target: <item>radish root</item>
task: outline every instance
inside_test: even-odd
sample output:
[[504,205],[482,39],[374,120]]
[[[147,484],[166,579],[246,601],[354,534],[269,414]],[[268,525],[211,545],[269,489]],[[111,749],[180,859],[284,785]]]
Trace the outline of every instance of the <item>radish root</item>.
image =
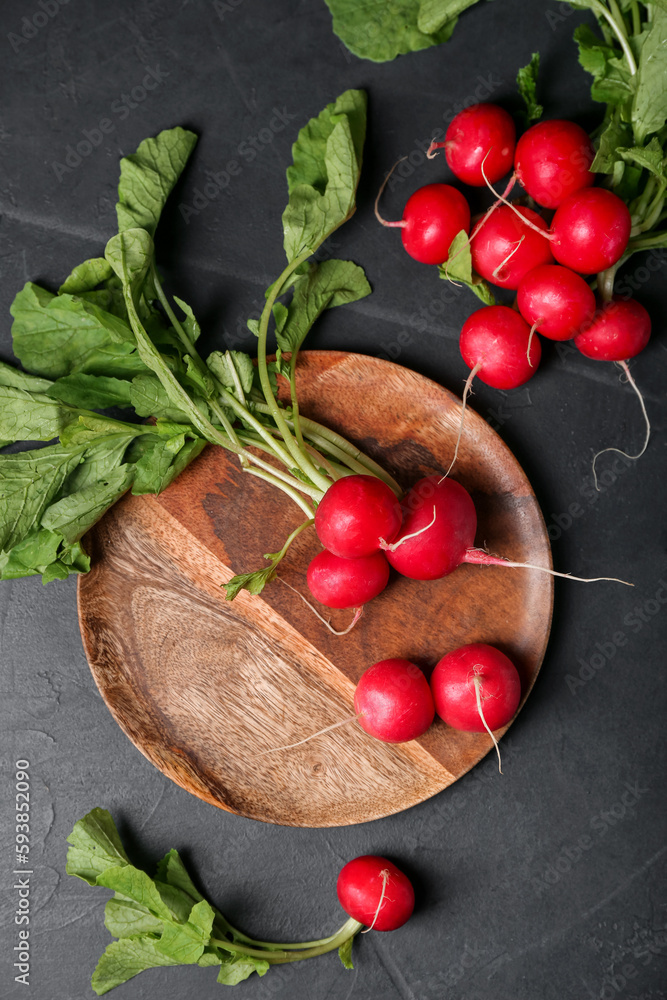
[[541,229],[530,221],[511,203],[506,199],[506,194],[500,195],[490,183],[484,171],[484,160],[480,169],[486,185],[491,192],[492,192],[499,202],[510,208],[522,221],[528,228],[532,229],[547,240],[551,241],[554,239],[553,235]]
[[380,899],[372,922],[370,926],[362,931],[361,933],[367,933],[372,930],[378,918],[385,895],[390,872],[386,869],[383,869],[380,873],[382,877],[383,881]]
[[539,318],[532,326],[529,335],[527,350],[527,358],[530,368],[534,367],[531,360],[530,356],[532,343],[535,332],[539,324],[543,322],[543,318]]
[[498,278],[503,267],[507,264],[520,248],[525,238],[525,234],[522,235],[508,255],[498,264],[492,273],[492,278]]
[[478,361],[470,372],[465,384],[462,399],[462,406],[460,422],[458,434],[453,458],[444,476],[439,480],[438,485],[446,479],[451,471],[457,459],[459,448],[464,426],[465,413],[468,394],[470,393],[473,379],[484,363],[484,359]]
[[639,399],[646,426],[646,433],[644,443],[640,451],[636,454],[632,455],[616,447],[609,447],[597,452],[594,456],[592,466],[596,491],[600,491],[596,469],[596,461],[603,454],[609,452],[616,452],[633,461],[638,459],[643,456],[649,443],[651,432],[651,426],[643,397],[634,380],[630,372],[627,361],[615,362],[622,370],[625,374],[627,380],[634,390]]
[[374,213],[378,221],[385,227],[396,227],[403,228],[406,224],[405,220],[395,221],[390,221],[386,220],[380,215],[378,206],[381,197],[389,180],[399,163],[408,158],[407,155],[398,159],[394,164],[382,183],[374,203]]
[[488,209],[484,215],[475,226],[465,242],[452,257],[447,259],[444,272],[447,280],[454,281],[448,277],[448,265],[452,262],[469,246],[472,240],[477,234],[493,213],[498,207],[502,203],[502,199],[507,197],[513,188],[517,177],[513,174],[502,196],[498,198],[494,204]]
[[487,723],[483,712],[481,692],[482,683],[479,675],[473,676],[473,682],[475,689],[476,698],[478,713],[485,728],[492,740],[496,750],[498,761],[499,773],[502,774],[502,770],[501,757],[498,742]]
[[389,551],[394,552],[405,542],[410,539],[418,536],[430,529],[436,521],[437,514],[435,504],[433,510],[433,516],[429,524],[422,528],[405,536],[397,542],[390,544],[386,543],[384,539],[380,539],[380,548],[384,551]]
[[330,620],[325,619],[309,601],[295,588],[280,576],[276,576],[278,580],[300,597],[303,601],[315,615],[334,635],[341,636],[348,634],[358,622],[363,613],[363,606],[356,608],[353,620],[347,628],[343,630],[337,630],[331,625]]
[[357,720],[362,713],[346,718],[346,719],[331,725],[295,743],[274,748],[252,755],[254,757],[261,757],[273,753],[298,747],[321,735]]
[[462,562],[470,564],[492,566],[501,566],[511,568],[522,568],[531,569],[543,572],[549,575],[586,583],[603,581],[616,582],[630,587],[634,587],[633,583],[616,578],[581,578],[569,573],[559,572],[532,564],[511,561],[501,557],[492,556],[480,549],[471,548],[466,551]]
[[437,142],[434,138],[431,143],[426,153],[426,157],[430,160],[434,159],[436,155],[436,151],[441,148],[446,149],[447,145],[447,141]]

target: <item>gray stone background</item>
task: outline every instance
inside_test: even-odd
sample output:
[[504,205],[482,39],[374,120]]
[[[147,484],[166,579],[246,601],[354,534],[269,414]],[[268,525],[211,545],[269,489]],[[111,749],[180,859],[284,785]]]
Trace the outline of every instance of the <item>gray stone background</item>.
[[[96,691],[81,647],[73,581],[43,587],[35,579],[0,584],[0,870],[0,997],[77,1000],[91,997],[90,975],[109,938],[103,926],[104,892],[65,876],[65,838],[76,820],[96,804],[110,808],[137,859],[151,863],[172,845],[182,850],[210,896],[235,921],[259,935],[296,939],[329,933],[343,919],[334,892],[342,862],[365,851],[389,854],[413,877],[419,902],[414,918],[395,935],[370,934],[356,948],[356,971],[345,972],[335,955],[257,977],[235,988],[241,997],[490,1000],[655,1000],[666,996],[664,754],[664,638],[667,567],[664,521],[664,286],[666,257],[625,267],[654,318],[654,339],[632,366],[653,419],[653,438],[646,456],[633,467],[618,464],[598,496],[591,490],[590,455],[605,444],[640,442],[642,430],[638,403],[611,366],[546,349],[541,369],[528,388],[503,395],[478,383],[472,404],[514,449],[536,488],[552,536],[556,566],[586,575],[617,575],[636,581],[636,588],[559,582],[552,637],[540,678],[525,710],[504,742],[505,774],[501,779],[490,757],[445,793],[399,816],[343,830],[288,830],[230,816],[188,795],[153,768],[118,729]],[[232,0],[226,4],[189,0],[71,0],[18,47],[11,39],[40,8],[36,0],[4,0],[0,14],[0,245],[1,353],[11,358],[9,303],[27,278],[55,287],[80,260],[97,254],[113,231],[118,158],[164,127],[183,123],[201,134],[200,144],[159,231],[158,260],[203,322],[207,347],[235,344],[268,283],[282,268],[280,216],[285,200],[284,171],[297,128],[348,86],[368,88],[370,122],[357,216],[337,237],[337,253],[363,264],[375,289],[371,298],[324,317],[310,346],[385,354],[459,392],[467,372],[457,352],[457,331],[477,302],[465,291],[451,295],[432,271],[406,258],[397,235],[376,226],[371,202],[387,167],[401,154],[415,149],[461,104],[486,95],[517,111],[513,75],[537,48],[543,53],[542,96],[548,117],[571,116],[590,128],[599,120],[570,35],[585,15],[555,1],[496,0],[464,14],[450,44],[382,65],[359,61],[338,44],[323,0]],[[13,852],[14,760],[30,760],[33,832],[32,959],[30,987],[13,982]],[[118,990],[118,999],[219,997],[214,971],[189,968],[148,971]],[[385,214],[398,217],[407,196],[422,183],[447,178],[443,159],[419,166],[385,201]],[[53,167],[104,117],[115,126],[89,155],[67,173]],[[194,215],[183,209],[233,159],[242,169]],[[140,84],[150,68],[161,82],[131,109],[122,97]],[[272,129],[276,107],[289,123]]]

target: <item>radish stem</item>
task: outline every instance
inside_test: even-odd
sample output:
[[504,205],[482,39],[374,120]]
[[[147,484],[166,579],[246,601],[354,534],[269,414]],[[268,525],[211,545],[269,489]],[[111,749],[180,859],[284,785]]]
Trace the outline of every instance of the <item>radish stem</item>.
[[537,570],[552,576],[564,578],[586,583],[606,581],[611,582],[617,582],[634,588],[634,584],[617,578],[581,578],[568,573],[559,572],[532,564],[511,561],[501,557],[492,556],[480,549],[468,548],[462,561],[469,564],[489,566],[501,566],[511,568],[521,568]]

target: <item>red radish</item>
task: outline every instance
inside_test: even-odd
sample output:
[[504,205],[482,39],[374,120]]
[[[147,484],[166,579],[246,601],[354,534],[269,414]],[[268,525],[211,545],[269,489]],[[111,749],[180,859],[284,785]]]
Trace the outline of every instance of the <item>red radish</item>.
[[382,542],[391,542],[401,526],[401,510],[399,502],[390,487],[375,476],[365,475],[351,475],[338,480],[328,489],[316,510],[315,526],[319,541],[333,554],[346,558],[357,558],[377,552]]
[[595,155],[594,147],[587,133],[575,123],[561,120],[539,122],[527,130],[517,143],[515,158],[515,170],[518,179],[528,193],[537,203],[546,208],[557,208],[570,194],[593,185],[596,176],[589,169]]
[[[473,234],[470,243],[473,269],[488,281],[502,288],[516,289],[525,275],[534,268],[553,261],[546,222],[536,212],[524,207],[518,208],[503,204],[494,211]],[[542,237],[532,226],[545,233]],[[524,219],[532,225],[525,224]]]
[[593,188],[575,192],[562,202],[554,215],[551,230],[552,237],[551,248],[557,261],[575,271],[585,274],[592,274],[603,271],[617,263],[625,252],[631,231],[631,215],[625,203],[614,193],[604,188]]
[[397,548],[388,550],[387,557],[392,566],[404,576],[418,580],[433,580],[442,578],[464,563],[512,568],[534,569],[553,575],[586,582],[605,580],[622,583],[627,582],[613,578],[584,579],[530,564],[514,562],[494,556],[473,547],[477,524],[476,512],[472,499],[463,486],[452,480],[434,474],[418,480],[403,500],[404,519],[402,528],[394,544]]
[[437,713],[453,729],[470,732],[481,732],[487,730],[497,750],[500,770],[500,753],[493,731],[501,728],[511,721],[518,707],[521,695],[521,684],[518,672],[510,659],[497,649],[487,644],[477,643],[464,646],[444,656],[436,666],[431,678],[431,685]]
[[651,334],[651,319],[645,308],[636,300],[615,298],[611,302],[604,304],[590,325],[575,337],[575,345],[585,356],[594,359],[617,362],[639,399],[646,426],[645,438],[641,450],[633,455],[615,447],[606,448],[596,453],[593,459],[593,469],[595,485],[599,490],[596,468],[597,457],[612,450],[634,461],[644,454],[650,439],[651,426],[642,395],[630,372],[627,361],[641,352],[647,344]]
[[310,563],[307,573],[307,582],[311,593],[316,600],[327,607],[337,609],[356,608],[371,600],[384,590],[389,580],[389,566],[385,556],[381,551],[356,559],[344,559],[324,549]]
[[539,333],[552,340],[561,341],[570,339],[591,321],[595,312],[595,295],[584,279],[574,272],[560,265],[542,265],[529,272],[518,287],[517,304],[522,315],[527,322],[535,326]]
[[457,114],[450,123],[443,142],[432,142],[426,155],[431,159],[436,149],[444,148],[448,165],[457,178],[468,185],[480,187],[486,184],[484,174],[491,183],[495,183],[511,170],[514,156],[516,133],[514,122],[510,114],[500,106],[487,103],[479,103],[466,108]]
[[456,235],[462,230],[468,233],[470,226],[470,209],[464,196],[454,187],[444,184],[430,184],[419,189],[409,198],[400,221],[388,222],[381,217],[378,210],[378,201],[391,172],[383,183],[376,199],[375,214],[382,225],[389,227],[400,227],[404,247],[408,254],[421,263],[430,264],[442,264],[447,258],[449,249]]
[[575,337],[575,346],[587,357],[600,360],[620,362],[636,356],[645,348],[649,340],[651,331],[651,319],[646,309],[637,300],[616,298],[601,308],[590,325]]
[[354,698],[354,707],[359,725],[369,734],[379,740],[390,743],[402,743],[415,739],[423,734],[433,722],[435,711],[429,684],[420,668],[406,659],[388,659],[376,663],[365,671],[357,685]]
[[507,390],[521,386],[533,376],[540,361],[541,349],[538,338],[534,338],[529,348],[530,328],[523,318],[514,310],[506,306],[484,306],[470,315],[463,326],[460,336],[460,350],[465,363],[478,374],[482,381],[494,388]]
[[340,904],[349,916],[372,929],[380,931],[392,931],[405,924],[412,914],[415,900],[413,887],[407,876],[386,858],[372,855],[363,855],[347,863],[340,872],[337,882],[337,893]]

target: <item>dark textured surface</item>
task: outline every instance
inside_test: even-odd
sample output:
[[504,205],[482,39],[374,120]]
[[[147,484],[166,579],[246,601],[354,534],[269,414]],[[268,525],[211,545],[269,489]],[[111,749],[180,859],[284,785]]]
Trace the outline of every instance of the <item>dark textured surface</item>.
[[[312,937],[332,930],[341,918],[333,885],[342,862],[362,852],[388,853],[414,878],[419,904],[413,920],[395,935],[370,934],[359,945],[355,972],[344,972],[335,956],[280,970],[236,987],[242,997],[493,1000],[657,999],[665,996],[664,819],[663,671],[667,566],[662,518],[664,473],[664,342],[659,297],[665,258],[648,280],[632,261],[642,300],[654,313],[656,337],[633,366],[654,421],[654,439],[641,463],[615,473],[599,498],[590,487],[590,453],[605,444],[640,441],[638,403],[609,366],[549,350],[530,388],[505,396],[479,385],[472,404],[501,431],[530,475],[553,533],[555,564],[585,575],[616,574],[636,581],[636,588],[559,583],[552,639],[538,684],[505,745],[505,775],[500,779],[490,758],[444,794],[407,813],[360,827],[329,831],[289,830],[238,819],[190,797],[152,768],[116,727],[94,688],[79,642],[73,581],[42,588],[35,579],[0,585],[2,791],[0,996],[72,1000],[91,996],[90,973],[109,938],[101,920],[105,892],[64,876],[65,838],[75,820],[96,804],[110,807],[138,858],[152,861],[172,845],[184,849],[212,897],[233,919],[261,935]],[[457,330],[475,304],[467,293],[449,294],[433,273],[404,256],[397,234],[380,230],[372,216],[372,197],[387,166],[435,128],[454,105],[473,98],[481,77],[512,108],[514,72],[538,46],[544,55],[544,98],[549,116],[572,115],[591,127],[597,119],[570,37],[580,13],[558,19],[560,4],[509,0],[480,5],[463,17],[449,45],[378,66],[349,57],[331,33],[329,14],[322,0],[243,0],[225,4],[163,0],[72,0],[15,51],[9,38],[40,6],[5,0],[0,15],[2,103],[0,145],[2,354],[10,357],[9,303],[27,277],[56,286],[73,265],[98,252],[113,231],[118,158],[163,127],[187,123],[203,136],[158,237],[158,258],[202,319],[209,346],[232,342],[282,264],[280,223],[290,145],[298,126],[349,85],[369,88],[370,128],[357,216],[336,238],[336,252],[363,263],[376,290],[370,299],[325,317],[310,345],[388,354],[459,392],[465,370],[456,346]],[[32,784],[33,864],[30,989],[14,983],[13,761],[29,758]],[[118,990],[119,999],[221,996],[213,970],[182,968],[150,971]],[[53,165],[105,117],[115,126],[79,165],[57,178]],[[418,183],[445,176],[443,162],[435,160],[386,197],[385,213],[395,217]],[[186,224],[182,210],[233,159],[241,171]],[[123,118],[115,102],[142,82],[148,67],[169,75]],[[251,163],[239,151],[239,145],[260,134],[266,141]]]

